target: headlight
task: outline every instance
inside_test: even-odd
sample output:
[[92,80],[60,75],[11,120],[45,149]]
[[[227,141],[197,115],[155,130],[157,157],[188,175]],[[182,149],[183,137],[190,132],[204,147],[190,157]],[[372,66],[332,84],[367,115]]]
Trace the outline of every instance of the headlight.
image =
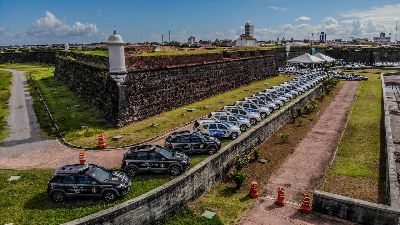
[[126,188],[126,184],[123,183],[123,184],[118,185],[117,188]]

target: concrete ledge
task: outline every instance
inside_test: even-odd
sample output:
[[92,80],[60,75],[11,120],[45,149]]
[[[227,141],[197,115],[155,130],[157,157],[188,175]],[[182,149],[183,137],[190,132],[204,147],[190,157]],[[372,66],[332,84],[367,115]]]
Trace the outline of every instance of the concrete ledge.
[[362,224],[381,225],[397,225],[399,221],[400,211],[389,206],[372,203],[365,201],[351,198],[335,194],[319,191],[315,191],[313,194],[313,211],[334,216]]
[[395,147],[393,141],[391,126],[391,122],[389,109],[387,96],[385,83],[384,74],[381,74],[382,93],[384,114],[385,139],[385,150],[386,156],[385,154],[386,162],[386,189],[388,197],[388,204],[393,207],[400,209],[400,196],[399,187],[397,176],[397,171],[395,159]]
[[165,184],[151,191],[140,196],[113,207],[91,215],[66,223],[67,225],[86,224],[155,224],[164,219],[167,215],[171,215],[189,202],[194,200],[211,188],[221,179],[237,154],[247,153],[255,146],[269,138],[279,129],[291,119],[293,110],[304,105],[311,99],[317,95],[322,89],[321,84],[299,97],[265,120],[252,128],[237,139],[231,142],[217,153],[211,156],[184,174]]

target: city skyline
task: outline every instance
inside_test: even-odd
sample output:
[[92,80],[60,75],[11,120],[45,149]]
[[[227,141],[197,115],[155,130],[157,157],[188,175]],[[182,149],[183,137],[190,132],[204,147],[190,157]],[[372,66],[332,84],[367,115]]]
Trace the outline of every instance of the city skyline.
[[400,17],[400,5],[395,1],[389,0],[381,1],[341,0],[333,2],[323,2],[311,0],[301,3],[291,0],[278,1],[272,0],[238,0],[226,1],[207,0],[199,2],[178,0],[172,1],[121,1],[111,4],[105,1],[47,1],[10,1],[0,0],[0,45],[29,44],[43,44],[73,42],[80,43],[104,42],[114,29],[123,36],[126,42],[161,42],[161,35],[164,35],[164,40],[168,40],[168,31],[171,30],[171,40],[186,42],[189,36],[195,36],[196,40],[237,39],[244,31],[244,24],[248,21],[255,25],[254,36],[259,40],[273,40],[277,38],[318,39],[318,32],[325,31],[328,39],[358,37],[372,38],[382,32],[391,33],[394,40],[396,22]]

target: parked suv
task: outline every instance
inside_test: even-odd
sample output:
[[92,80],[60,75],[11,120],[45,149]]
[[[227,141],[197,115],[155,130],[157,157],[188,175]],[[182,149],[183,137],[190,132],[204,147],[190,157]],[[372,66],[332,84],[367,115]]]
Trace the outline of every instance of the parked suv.
[[215,121],[211,119],[206,119],[208,120],[197,120],[194,124],[194,129],[195,131],[199,131],[204,134],[206,134],[213,137],[220,138],[230,138],[233,140],[237,138],[241,133],[240,128],[237,126],[218,121]]
[[131,186],[131,182],[128,176],[122,172],[116,172],[112,173],[102,167],[92,164],[74,164],[72,165],[66,165],[56,170],[49,181],[47,192],[49,197],[55,202],[62,202],[67,197],[103,197],[108,202],[115,201],[117,198],[122,197],[129,193]]
[[246,100],[244,101],[236,101],[235,105],[239,106],[245,109],[246,111],[255,113],[259,113],[261,118],[265,118],[266,116],[270,115],[271,112],[269,108],[265,106],[257,105],[254,103],[250,101],[246,101]]
[[213,154],[219,150],[221,146],[221,142],[216,138],[205,135],[199,132],[182,131],[180,132],[175,132],[168,136],[165,141],[165,147],[171,150],[186,153],[204,153]]
[[155,172],[156,173],[169,173],[174,176],[176,176],[180,174],[189,168],[190,163],[190,159],[184,153],[173,152],[170,150],[157,145],[142,145],[138,146],[132,147],[124,154],[121,169],[127,173],[130,177],[134,177],[139,173]]
[[254,113],[245,111],[242,107],[238,106],[225,106],[224,105],[223,110],[232,114],[236,116],[244,116],[250,121],[251,125],[254,125],[261,120],[260,114],[258,113]]
[[239,127],[241,132],[248,130],[246,129],[251,127],[250,121],[243,116],[236,116],[227,112],[211,112],[209,116],[210,119],[215,119],[222,122],[232,125],[235,125]]

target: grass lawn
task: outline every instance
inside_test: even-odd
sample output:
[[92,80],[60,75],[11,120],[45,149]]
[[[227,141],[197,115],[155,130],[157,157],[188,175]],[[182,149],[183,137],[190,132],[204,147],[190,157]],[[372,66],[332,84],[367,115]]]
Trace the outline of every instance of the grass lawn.
[[[201,215],[206,209],[216,213],[218,217],[209,222],[212,224],[235,224],[243,214],[255,201],[255,200],[248,197],[250,186],[250,182],[254,180],[258,181],[259,191],[263,190],[263,186],[267,183],[269,178],[272,174],[285,160],[293,151],[300,141],[305,137],[312,127],[317,121],[319,112],[325,109],[332,100],[332,96],[339,91],[342,84],[340,84],[331,92],[334,93],[324,98],[321,102],[318,100],[318,105],[313,112],[286,124],[269,139],[260,146],[261,154],[261,158],[269,160],[265,165],[257,162],[253,159],[245,166],[243,170],[247,175],[246,179],[243,186],[240,190],[235,190],[233,182],[226,178],[194,202],[189,205],[188,209],[184,210],[176,215],[168,219],[165,224],[187,224],[196,225],[207,224]],[[280,135],[278,135],[284,133],[288,134],[288,143],[281,143]],[[179,223],[183,221],[186,223]]]
[[[50,109],[66,140],[77,145],[92,147],[97,144],[96,134],[104,133],[106,137],[107,145],[116,147],[139,142],[169,130],[174,127],[184,124],[221,108],[225,105],[234,103],[235,101],[251,95],[264,89],[283,82],[293,77],[290,76],[277,76],[217,95],[204,100],[169,111],[132,124],[119,129],[111,128],[109,124],[101,117],[101,113],[85,103],[81,100],[63,84],[54,79],[54,67],[49,67],[44,65],[32,64],[28,65],[18,64],[2,64],[0,68],[11,68],[23,70],[29,72],[37,82],[48,104]],[[43,107],[34,89],[31,88],[31,93],[35,99],[34,108],[42,130],[49,135],[52,135],[51,126]],[[111,137],[116,135],[121,135],[124,137],[119,141],[112,141]],[[187,112],[188,108],[197,110],[191,112]]]
[[108,58],[108,50],[86,50],[84,51],[77,51],[75,52],[81,53],[93,55],[103,56],[107,56]]
[[10,90],[12,82],[12,74],[11,72],[3,71],[0,70],[0,142],[5,138],[6,138],[8,134],[8,130],[6,118],[7,117],[9,113],[8,102],[9,99],[11,94]]
[[[47,196],[46,192],[48,180],[55,170],[49,169],[33,169],[31,170],[0,170],[0,197],[0,224],[14,223],[14,225],[25,224],[58,224],[70,221],[102,210],[136,197],[162,185],[174,178],[173,176],[159,174],[135,177],[132,182],[132,187],[131,191],[125,198],[109,204],[97,199],[83,199],[85,200],[70,199],[63,203],[53,203]],[[191,157],[191,168],[198,164],[208,156],[199,155]],[[9,182],[7,179],[11,176],[17,175],[22,177],[18,182]]]
[[370,80],[360,82],[360,86],[355,100],[352,105],[348,123],[344,134],[340,143],[334,160],[327,172],[325,180],[322,186],[322,190],[372,202],[379,203],[384,203],[384,173],[380,172],[385,165],[380,164],[384,145],[384,137],[382,107],[382,92],[381,87],[380,72],[392,72],[388,70],[382,70],[370,69],[372,70],[354,71],[354,72],[368,77]]

